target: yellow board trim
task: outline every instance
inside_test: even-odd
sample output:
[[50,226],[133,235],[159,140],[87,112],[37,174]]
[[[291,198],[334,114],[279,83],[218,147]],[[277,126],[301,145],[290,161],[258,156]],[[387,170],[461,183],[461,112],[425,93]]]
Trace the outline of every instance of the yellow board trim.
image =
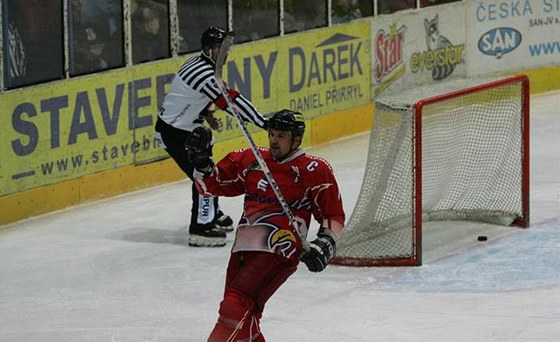
[[560,89],[560,65],[556,66],[546,67],[538,69],[523,71],[519,73],[526,74],[530,80],[531,94],[537,94],[552,91]]
[[101,172],[66,181],[0,197],[0,224],[6,224],[42,214],[59,210],[85,202],[111,197],[120,194],[148,187],[180,180],[186,177],[174,163],[171,159],[161,161],[139,166],[126,166],[113,170]]

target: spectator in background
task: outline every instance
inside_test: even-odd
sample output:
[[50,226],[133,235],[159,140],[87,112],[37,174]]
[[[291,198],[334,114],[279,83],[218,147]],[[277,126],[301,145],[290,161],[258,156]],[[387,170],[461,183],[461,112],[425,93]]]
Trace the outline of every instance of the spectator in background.
[[332,23],[334,24],[345,23],[362,17],[362,14],[355,0],[334,0],[332,3]]
[[136,3],[135,9],[132,15],[132,58],[134,64],[165,58],[169,56],[169,46],[168,39],[161,24],[163,12],[151,7],[145,2],[133,1],[133,4]]
[[426,7],[430,6],[443,4],[461,1],[462,0],[421,0],[421,2],[420,6],[422,7]]
[[286,34],[293,33],[298,31],[303,30],[303,23],[299,22],[298,21],[293,14],[293,10],[288,10],[286,6],[284,8],[284,15],[283,19],[284,27],[284,33]]
[[101,35],[108,37],[117,31],[122,29],[122,0],[83,0],[83,11],[82,15],[84,24],[90,26],[96,27]]
[[301,31],[327,26],[327,14],[324,0],[309,0],[305,1],[295,0],[285,0],[284,5],[285,14],[284,25],[284,29],[286,33]]
[[197,0],[177,0],[177,8],[179,24],[179,53],[192,52],[201,50],[200,37],[209,24],[218,25],[224,27],[228,27],[227,10],[227,2],[222,0],[207,0],[203,1]]
[[62,8],[61,2],[44,0],[8,0],[3,2],[6,6],[2,9],[7,22],[4,27],[6,34],[14,41],[9,40],[4,48],[7,56],[7,72],[5,76],[5,84],[8,89],[62,78],[64,74],[63,53]]
[[233,29],[235,33],[236,37],[236,42],[241,43],[246,42],[251,40],[250,35],[250,24],[248,18],[249,14],[251,10],[250,4],[250,0],[233,0],[232,5]]
[[279,27],[278,23],[279,17],[279,8],[276,0],[233,0],[233,29],[236,34],[236,41],[243,42],[266,38],[279,35]]
[[389,14],[393,13],[397,11],[408,9],[412,9],[416,8],[416,0],[379,0],[378,7],[378,14]]
[[105,64],[104,68],[109,69],[124,66],[124,54],[123,21],[122,0],[83,0],[82,11],[82,22],[84,26],[93,28],[96,33],[98,41],[98,48],[100,52],[100,56],[103,60]]
[[363,17],[373,16],[373,1],[371,0],[358,0],[358,4],[357,5]]
[[9,21],[7,29],[4,25],[4,31],[7,32],[7,40],[4,40],[4,46],[3,46],[7,69],[5,74],[6,84],[10,86],[16,85],[20,79],[21,79],[25,76],[27,63],[23,41],[20,36],[19,29],[13,21]]
[[253,40],[273,37],[280,35],[279,26],[279,8],[276,0],[257,0],[250,16],[253,34],[252,38]]
[[101,59],[100,55],[102,46],[97,33],[94,27],[86,27],[83,22],[82,17],[82,12],[83,0],[72,0],[70,4],[71,17],[70,18],[70,30],[69,34],[70,42],[70,61],[69,66],[71,75],[81,75],[102,70],[107,67],[107,63]]

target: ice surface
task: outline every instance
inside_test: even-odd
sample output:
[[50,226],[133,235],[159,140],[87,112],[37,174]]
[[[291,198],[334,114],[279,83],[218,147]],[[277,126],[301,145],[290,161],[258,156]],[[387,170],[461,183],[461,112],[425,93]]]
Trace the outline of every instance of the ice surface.
[[[531,138],[531,229],[502,228],[494,231],[487,242],[475,241],[480,228],[473,223],[472,234],[466,234],[462,245],[451,244],[446,234],[439,234],[435,225],[433,237],[424,244],[424,266],[408,268],[354,268],[330,266],[321,274],[312,274],[302,266],[268,303],[261,324],[267,341],[349,341],[560,341],[560,91],[532,97]],[[205,341],[214,324],[222,291],[229,248],[190,248],[186,244],[190,207],[190,185],[183,181],[80,206],[13,224],[0,229],[0,342],[101,341]],[[367,151],[368,135],[362,134],[311,149],[310,153],[324,157],[331,162],[341,187],[346,210],[350,214],[359,193]],[[221,199],[222,209],[237,220],[241,209],[241,198]],[[228,235],[230,247],[233,234]]]

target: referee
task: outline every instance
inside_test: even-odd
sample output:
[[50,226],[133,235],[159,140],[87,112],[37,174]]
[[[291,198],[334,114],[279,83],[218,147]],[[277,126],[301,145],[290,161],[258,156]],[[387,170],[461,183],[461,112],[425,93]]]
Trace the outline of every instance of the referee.
[[[186,142],[195,128],[203,126],[205,119],[213,129],[221,130],[221,123],[213,117],[213,113],[209,109],[212,103],[221,109],[229,111],[227,104],[216,82],[215,75],[216,60],[220,46],[228,33],[221,28],[211,26],[203,32],[201,39],[202,53],[186,61],[174,77],[169,92],[166,96],[160,110],[155,128],[157,138],[162,146],[186,175],[193,180],[194,162],[190,152],[185,147]],[[218,197],[203,196],[199,194],[193,181],[192,188],[192,202],[191,219],[189,229],[189,245],[194,246],[216,247],[226,245],[226,231],[233,231],[233,220],[218,209]],[[245,122],[251,122],[264,130],[267,126],[267,122],[250,101],[238,92],[234,90],[227,91]],[[211,156],[211,143],[208,151]]]

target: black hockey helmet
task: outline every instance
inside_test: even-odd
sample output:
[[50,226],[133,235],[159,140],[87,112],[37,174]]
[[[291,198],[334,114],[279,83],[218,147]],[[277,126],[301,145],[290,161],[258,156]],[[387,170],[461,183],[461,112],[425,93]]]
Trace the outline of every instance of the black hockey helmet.
[[219,27],[213,26],[209,26],[203,33],[201,37],[201,44],[202,48],[208,47],[213,48],[220,45],[229,33],[227,31]]
[[288,109],[284,109],[275,113],[268,121],[268,128],[283,131],[288,131],[291,133],[291,137],[294,138],[297,136],[303,137],[305,130],[305,122],[302,114]]

